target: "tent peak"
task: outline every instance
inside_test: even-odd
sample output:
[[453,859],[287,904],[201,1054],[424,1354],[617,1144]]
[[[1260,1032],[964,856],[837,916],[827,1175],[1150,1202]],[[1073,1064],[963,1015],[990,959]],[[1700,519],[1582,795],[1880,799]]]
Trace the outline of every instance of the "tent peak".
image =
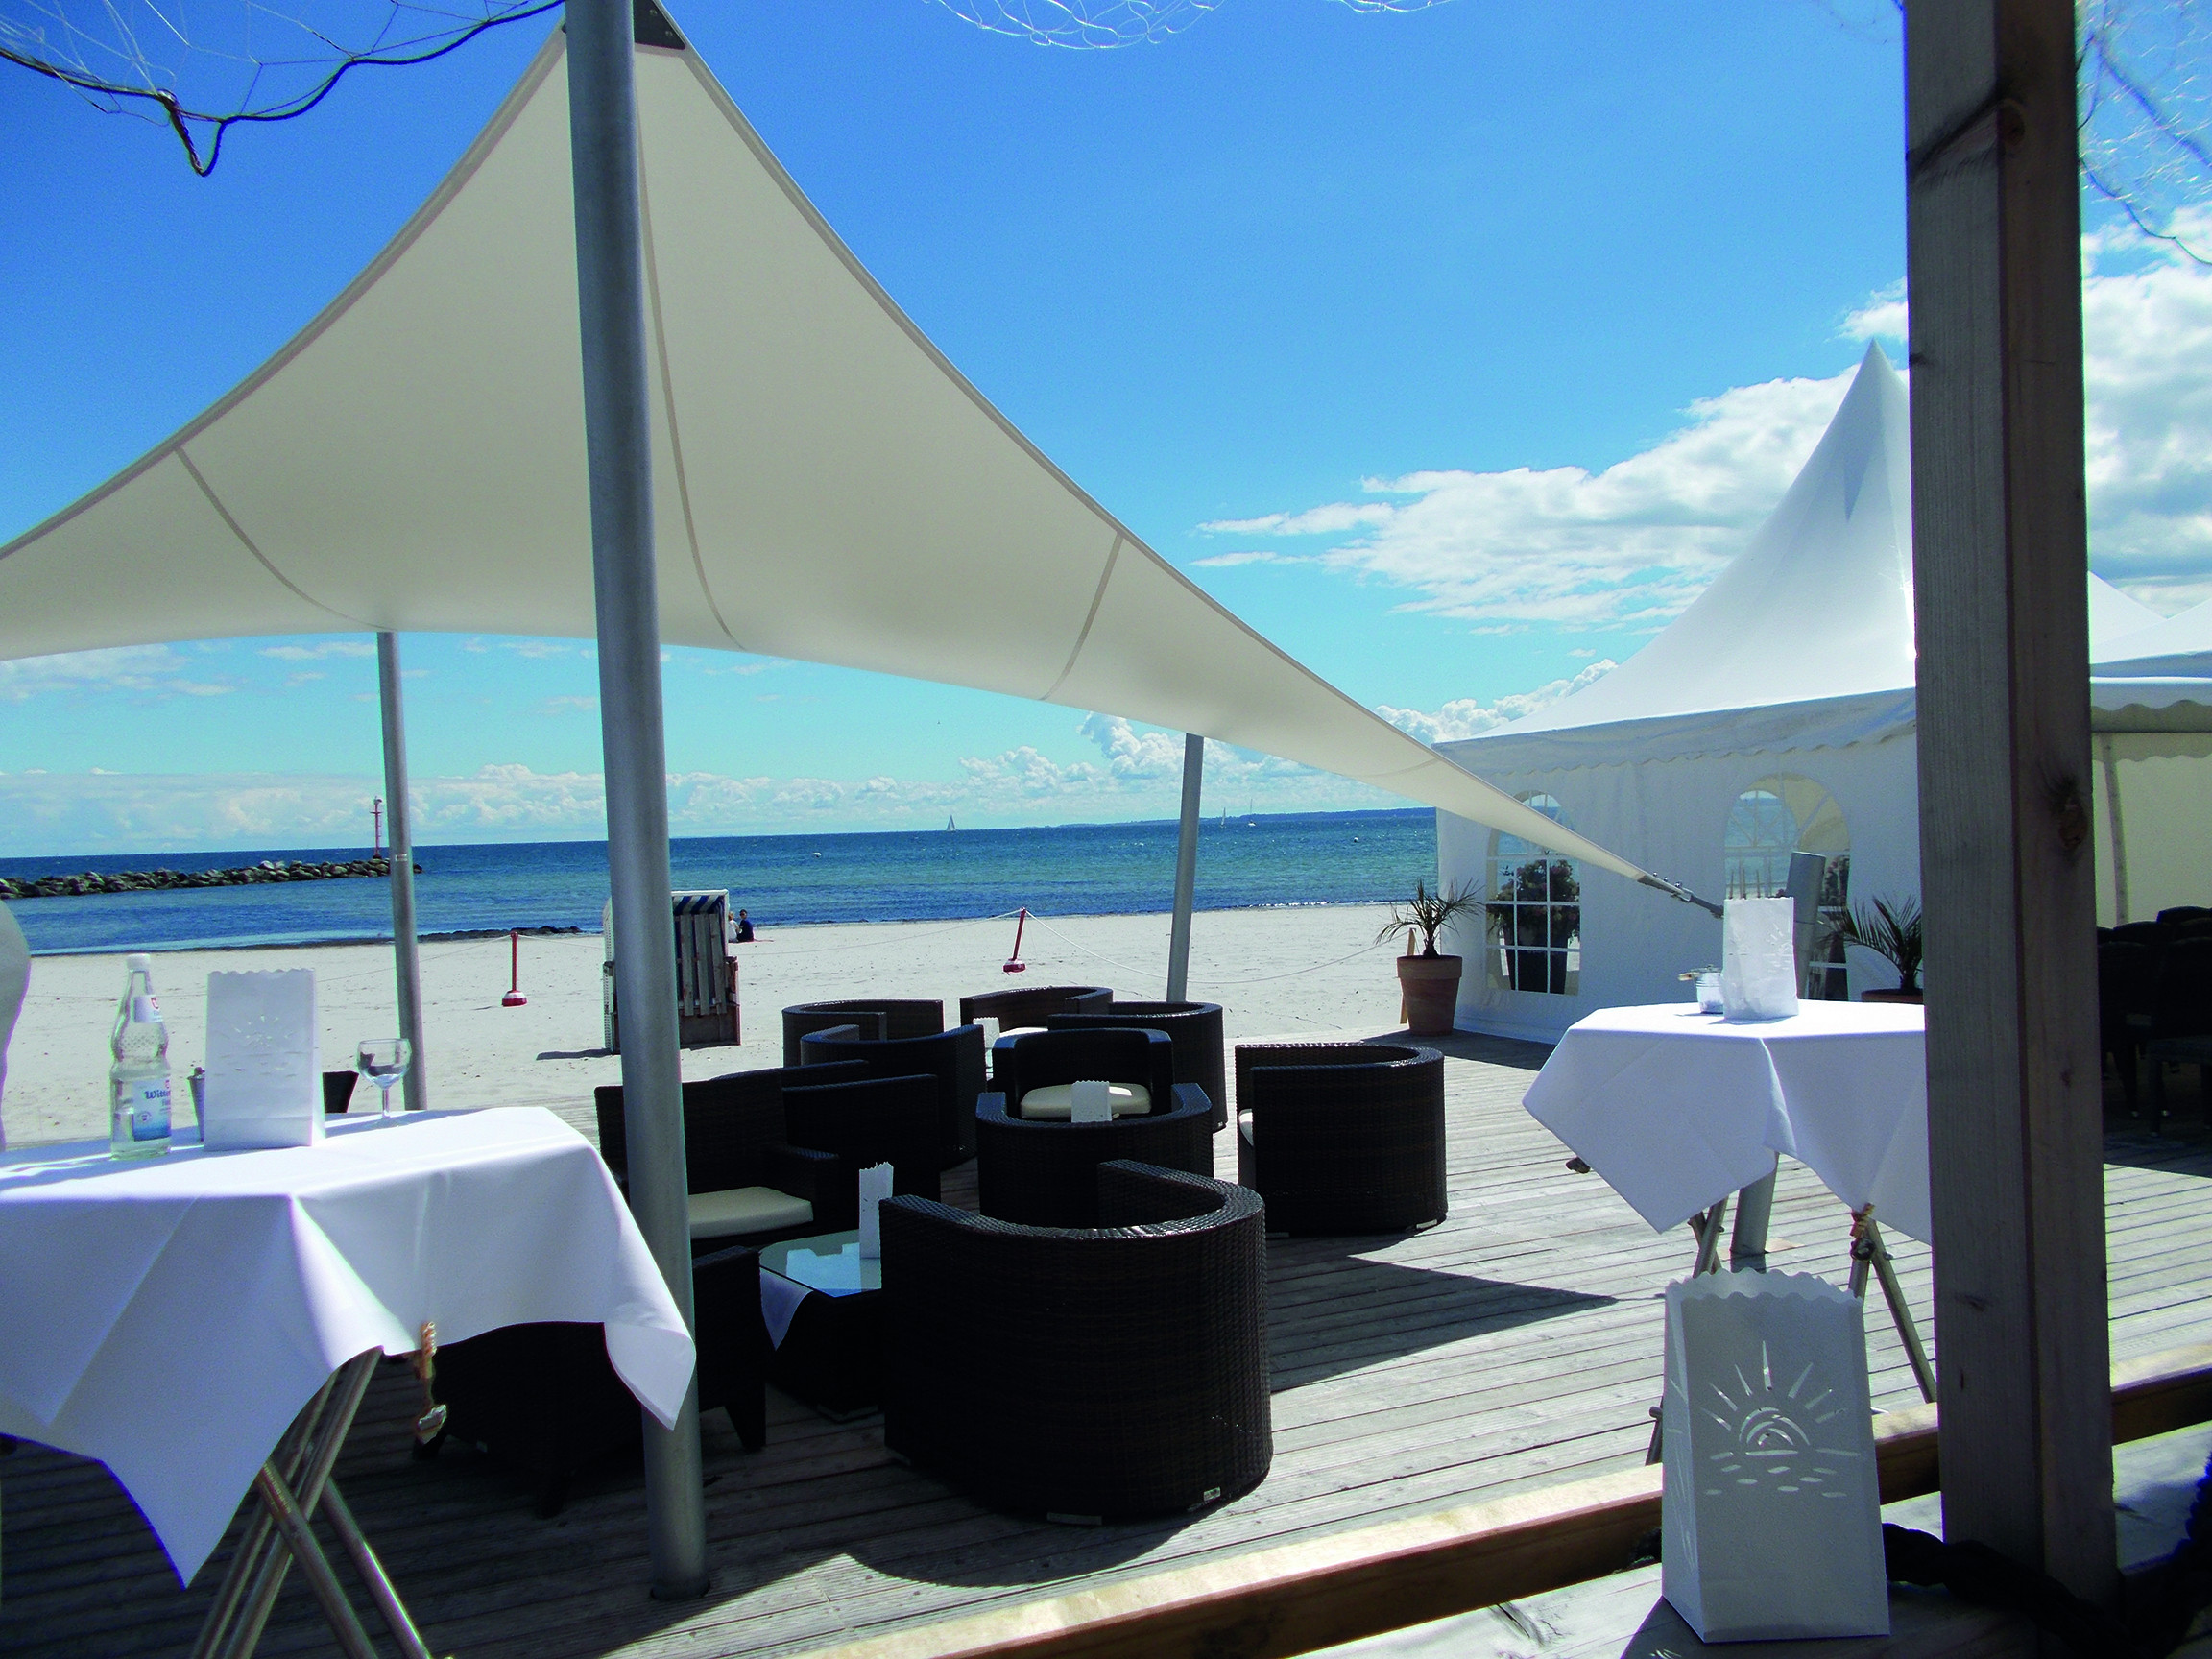
[[634,0],[634,39],[636,45],[680,51],[688,50],[686,42],[657,0]]

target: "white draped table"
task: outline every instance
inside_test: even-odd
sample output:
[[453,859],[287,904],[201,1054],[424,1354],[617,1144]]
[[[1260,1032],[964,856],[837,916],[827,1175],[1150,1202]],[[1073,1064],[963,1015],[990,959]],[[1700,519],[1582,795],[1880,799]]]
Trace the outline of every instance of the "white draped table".
[[0,1431],[95,1458],[107,1464],[145,1514],[182,1581],[194,1576],[302,1407],[349,1397],[337,1435],[368,1384],[367,1357],[414,1353],[427,1322],[443,1344],[526,1321],[604,1323],[610,1360],[648,1411],[671,1425],[690,1382],[694,1349],[666,1285],[601,1159],[576,1132],[541,1108],[332,1120],[320,1147],[216,1152],[183,1144],[149,1163],[114,1162],[103,1142],[17,1149],[0,1160]]
[[[1918,1005],[1805,1001],[1793,1017],[1768,1022],[1732,1022],[1684,1003],[1599,1010],[1569,1029],[1528,1090],[1524,1106],[1659,1232],[1688,1220],[1700,1239],[1696,1272],[1716,1265],[1725,1200],[1740,1192],[1734,1263],[1763,1267],[1776,1158],[1789,1154],[1808,1166],[1853,1213],[1851,1291],[1863,1295],[1867,1268],[1877,1273],[1921,1393],[1933,1402],[1936,1381],[1880,1235],[1885,1225],[1926,1242],[1930,1236],[1923,1010]],[[1655,1426],[1650,1459],[1657,1460],[1660,1436]]]
[[1619,1192],[1655,1231],[1669,1229],[1772,1173],[1778,1153],[1797,1158],[1856,1213],[1872,1203],[1883,1224],[1925,1241],[1930,1234],[1922,1008],[1912,1005],[1807,1001],[1791,1019],[1739,1023],[1682,1003],[1598,1010],[1569,1029],[1525,1096],[1525,1108]]

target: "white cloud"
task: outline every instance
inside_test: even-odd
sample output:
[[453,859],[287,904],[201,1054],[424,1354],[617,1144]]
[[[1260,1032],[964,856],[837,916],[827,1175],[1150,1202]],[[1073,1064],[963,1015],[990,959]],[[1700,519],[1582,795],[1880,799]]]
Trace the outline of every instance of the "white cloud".
[[1315,562],[1339,574],[1407,589],[1413,595],[1403,607],[1502,628],[1547,621],[1596,627],[1650,626],[1679,609],[1719,568],[1781,495],[1834,412],[1849,377],[1783,381],[1735,389],[1691,406],[1689,423],[1651,448],[1595,474],[1578,467],[1485,472],[1441,469],[1364,482],[1368,495],[1403,498],[1347,503],[1208,528],[1286,535],[1331,534],[1355,524],[1362,533],[1320,554]]
[[0,702],[23,702],[41,695],[124,691],[136,694],[222,695],[234,688],[228,685],[190,678],[188,660],[172,646],[158,645],[115,648],[0,661]]
[[1209,556],[1192,561],[1193,566],[1211,568],[1229,568],[1251,565],[1281,565],[1302,563],[1306,561],[1269,551],[1252,550],[1229,552]]
[[1901,278],[1870,296],[1866,303],[1847,314],[1839,331],[1841,337],[1863,342],[1875,339],[1900,343],[1906,341],[1908,317],[1905,281]]
[[543,700],[532,710],[539,715],[551,716],[596,711],[600,701],[595,695],[556,695]]
[[1482,734],[1533,712],[1583,688],[1618,665],[1609,659],[1590,663],[1571,678],[1558,679],[1529,693],[1505,696],[1488,705],[1470,699],[1450,701],[1434,713],[1381,706],[1377,711],[1408,733],[1430,744],[1466,739]]
[[[1645,633],[1662,624],[1696,595],[1776,504],[1834,413],[1851,375],[1778,381],[1734,388],[1691,405],[1686,423],[1650,447],[1595,473],[1578,468],[1418,471],[1361,485],[1367,498],[1205,524],[1210,534],[1345,537],[1310,559],[1338,575],[1405,590],[1403,608],[1475,623],[1474,632],[1503,632],[1542,623]],[[2212,273],[2173,249],[2109,227],[2085,239],[2083,294],[2092,560],[2101,573],[2168,613],[2212,594]],[[1842,337],[1902,342],[1908,319],[1903,282],[1877,291],[1842,320]],[[1260,562],[1243,552],[1194,561],[1200,565]]]
[[262,648],[259,655],[282,661],[302,661],[337,657],[357,658],[373,658],[375,654],[375,646],[369,642],[352,639],[325,639],[308,646],[291,643]]

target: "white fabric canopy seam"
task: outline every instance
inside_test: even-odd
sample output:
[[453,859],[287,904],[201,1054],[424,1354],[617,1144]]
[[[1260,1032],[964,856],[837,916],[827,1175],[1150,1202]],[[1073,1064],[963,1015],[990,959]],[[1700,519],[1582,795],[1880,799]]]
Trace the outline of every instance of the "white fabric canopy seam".
[[301,600],[338,619],[363,629],[373,629],[373,624],[339,611],[309,594],[276,566],[247,533],[205,478],[180,441],[175,451],[178,460],[233,536],[268,574]]
[[647,132],[644,111],[640,109],[637,122],[638,178],[640,231],[650,320],[661,374],[662,401],[667,421],[674,475],[694,573],[709,612],[721,632],[735,645],[743,646],[729,625],[707,573],[695,520],[681,433],[672,367],[667,347],[649,188],[649,169],[646,163]]

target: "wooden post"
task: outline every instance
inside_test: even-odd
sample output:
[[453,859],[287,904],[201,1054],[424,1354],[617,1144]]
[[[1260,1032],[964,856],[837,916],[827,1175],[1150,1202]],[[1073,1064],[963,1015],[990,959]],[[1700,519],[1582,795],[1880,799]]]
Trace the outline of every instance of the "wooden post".
[[2100,1061],[2095,1021],[2080,282],[2073,7],[2069,0],[1910,0],[1907,16],[1909,268],[1922,877],[1928,938],[1927,1047],[1946,1536],[1981,1540],[2102,1601],[2116,1589],[2107,1377]]

